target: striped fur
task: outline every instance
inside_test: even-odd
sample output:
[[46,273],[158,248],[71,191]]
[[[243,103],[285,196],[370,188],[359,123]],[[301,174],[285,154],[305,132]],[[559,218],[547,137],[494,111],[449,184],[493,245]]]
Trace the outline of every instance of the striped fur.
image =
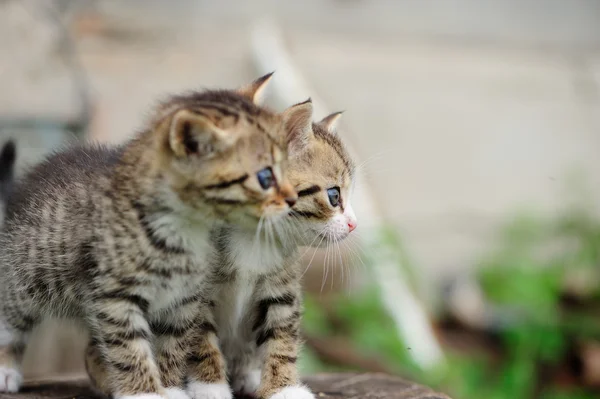
[[[219,273],[213,277],[217,288],[215,292],[214,329],[228,367],[227,371],[230,383],[235,392],[267,399],[308,399],[314,396],[300,384],[296,364],[299,353],[302,304],[300,279],[303,272],[298,262],[298,246],[303,244],[316,246],[337,243],[349,234],[349,227],[340,223],[356,223],[350,207],[350,194],[354,173],[354,164],[333,129],[333,122],[340,114],[335,114],[306,129],[290,129],[290,162],[288,169],[290,181],[299,193],[298,201],[286,219],[263,225],[259,231],[250,233],[233,225],[221,226],[213,231],[212,240],[216,253],[212,263]],[[326,189],[339,186],[342,194],[341,204],[334,208],[329,202]],[[210,352],[204,352],[189,367],[210,367]]]
[[[157,109],[149,127],[123,146],[112,148],[91,145],[73,147],[51,156],[20,180],[9,198],[5,226],[0,236],[0,317],[10,328],[10,341],[3,344],[0,357],[0,381],[17,371],[30,331],[48,317],[78,319],[91,334],[86,363],[99,388],[120,398],[166,396],[179,390],[187,371],[187,362],[204,356],[205,350],[191,350],[190,345],[204,342],[218,352],[209,334],[213,329],[210,281],[214,274],[211,263],[210,231],[222,223],[254,231],[261,216],[283,217],[297,196],[285,177],[287,126],[294,121],[310,120],[312,108],[307,104],[291,113],[279,115],[253,104],[254,96],[269,79],[263,77],[241,91],[208,91],[172,97]],[[273,170],[274,182],[270,187],[262,188],[256,173],[268,167]],[[188,377],[198,380],[207,378],[206,371],[196,367]],[[225,374],[216,370],[209,378],[224,381]],[[214,369],[225,369],[222,361]]]

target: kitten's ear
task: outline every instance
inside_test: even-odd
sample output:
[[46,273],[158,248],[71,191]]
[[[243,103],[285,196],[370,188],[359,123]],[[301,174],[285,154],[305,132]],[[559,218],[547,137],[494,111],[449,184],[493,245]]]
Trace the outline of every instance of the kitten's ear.
[[295,150],[303,148],[308,142],[313,133],[312,128],[312,120],[313,108],[312,101],[310,98],[302,103],[299,103],[288,108],[282,114],[285,130],[287,134],[287,141],[290,149]]
[[251,83],[238,89],[237,93],[247,98],[257,105],[261,102],[264,90],[271,79],[274,72],[271,72],[257,79]]
[[169,130],[169,145],[172,151],[179,158],[191,156],[206,157],[223,149],[232,143],[232,137],[218,127],[210,120],[204,116],[192,112],[186,109],[176,112],[172,118]]
[[322,127],[328,132],[332,134],[336,134],[337,132],[337,126],[338,122],[344,111],[340,111],[331,114],[327,116],[320,121],[319,120],[318,125]]

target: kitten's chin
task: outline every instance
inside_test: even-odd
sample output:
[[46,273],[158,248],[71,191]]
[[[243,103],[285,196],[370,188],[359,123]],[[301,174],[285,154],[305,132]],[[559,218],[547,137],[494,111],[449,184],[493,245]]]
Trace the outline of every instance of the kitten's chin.
[[315,248],[325,248],[333,244],[339,243],[348,237],[349,233],[342,234],[335,236],[333,236],[317,232],[314,231],[312,235],[305,238],[303,245]]
[[281,220],[284,220],[287,215],[287,211],[283,212],[270,212],[261,217],[251,213],[232,213],[223,217],[223,218],[227,223],[235,225],[254,234],[261,224],[261,230],[263,231],[270,225],[275,225],[280,224]]

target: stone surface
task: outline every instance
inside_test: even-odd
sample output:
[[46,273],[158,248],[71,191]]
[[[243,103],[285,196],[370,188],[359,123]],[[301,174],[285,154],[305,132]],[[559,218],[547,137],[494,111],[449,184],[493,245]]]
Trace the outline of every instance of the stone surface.
[[[317,398],[359,399],[450,399],[445,395],[436,393],[430,389],[402,379],[382,374],[320,374],[305,378],[306,383],[312,390]],[[97,394],[89,387],[86,379],[64,381],[45,381],[27,384],[19,394],[0,394],[1,399],[100,399],[104,397]]]

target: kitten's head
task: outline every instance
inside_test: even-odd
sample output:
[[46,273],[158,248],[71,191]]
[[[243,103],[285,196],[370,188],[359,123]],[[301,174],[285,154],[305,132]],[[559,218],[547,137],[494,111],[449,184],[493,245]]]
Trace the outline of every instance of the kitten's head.
[[352,208],[350,199],[354,181],[355,165],[335,130],[335,125],[342,113],[338,112],[330,115],[306,129],[297,128],[290,131],[289,138],[290,165],[288,172],[289,179],[298,194],[298,200],[289,215],[295,219],[294,223],[299,231],[301,244],[318,247],[345,239],[357,226],[357,220]]
[[274,217],[285,215],[298,198],[286,175],[287,152],[286,137],[289,125],[310,126],[312,114],[312,104],[306,101],[290,112],[277,114],[255,104],[270,77],[271,73],[238,90],[208,91],[173,97],[161,107],[160,118],[154,123],[160,133],[156,135],[162,175],[168,180],[173,191],[185,206],[200,210],[227,222],[254,227],[262,216]]

